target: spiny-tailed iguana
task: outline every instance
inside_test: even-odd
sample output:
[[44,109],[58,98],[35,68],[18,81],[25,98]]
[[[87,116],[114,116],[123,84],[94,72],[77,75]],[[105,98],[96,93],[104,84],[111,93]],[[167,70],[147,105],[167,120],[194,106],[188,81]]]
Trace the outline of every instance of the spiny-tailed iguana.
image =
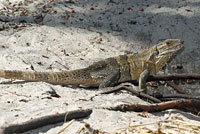
[[133,80],[139,80],[139,89],[141,89],[145,86],[146,80],[149,75],[157,73],[177,52],[183,48],[183,41],[176,39],[168,39],[163,42],[156,45],[150,48],[139,53],[135,53],[124,55],[117,56],[115,57],[109,58],[96,62],[88,67],[86,68],[76,70],[59,72],[42,72],[20,71],[0,70],[0,77],[7,78],[24,80],[31,81],[42,81],[54,84],[65,85],[72,85],[86,87],[98,87],[100,88],[112,86],[117,83]]

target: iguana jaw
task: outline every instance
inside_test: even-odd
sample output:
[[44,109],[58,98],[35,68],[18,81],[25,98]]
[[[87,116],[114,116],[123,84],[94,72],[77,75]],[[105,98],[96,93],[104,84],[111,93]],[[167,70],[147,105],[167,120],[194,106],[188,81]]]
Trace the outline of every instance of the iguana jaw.
[[164,67],[166,63],[170,61],[172,58],[176,56],[176,54],[182,50],[184,45],[182,40],[176,39],[169,39],[167,40],[163,41],[165,42],[159,43],[159,44],[155,46],[158,54],[157,55],[155,60],[154,58],[156,65],[156,69],[157,71]]

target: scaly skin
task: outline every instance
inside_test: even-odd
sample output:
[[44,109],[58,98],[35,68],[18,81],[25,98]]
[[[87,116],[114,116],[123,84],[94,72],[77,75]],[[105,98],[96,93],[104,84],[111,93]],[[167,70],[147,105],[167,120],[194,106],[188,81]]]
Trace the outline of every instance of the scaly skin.
[[106,59],[96,62],[88,67],[83,69],[69,71],[59,72],[42,72],[20,71],[0,70],[0,77],[11,79],[17,79],[29,81],[42,81],[54,84],[63,85],[72,85],[86,87],[100,87],[100,88],[104,87],[113,86],[114,84],[123,82],[131,80],[139,80],[139,89],[143,89],[146,82],[147,77],[152,74],[156,74],[175,54],[183,48],[183,41],[176,39],[169,39],[152,47],[149,49],[136,54],[132,53],[133,54],[122,55]]

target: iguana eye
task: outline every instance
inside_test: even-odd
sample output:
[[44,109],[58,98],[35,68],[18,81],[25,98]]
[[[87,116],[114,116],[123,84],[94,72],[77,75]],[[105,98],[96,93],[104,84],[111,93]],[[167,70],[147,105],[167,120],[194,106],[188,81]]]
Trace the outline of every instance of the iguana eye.
[[170,45],[170,42],[166,42],[166,45]]

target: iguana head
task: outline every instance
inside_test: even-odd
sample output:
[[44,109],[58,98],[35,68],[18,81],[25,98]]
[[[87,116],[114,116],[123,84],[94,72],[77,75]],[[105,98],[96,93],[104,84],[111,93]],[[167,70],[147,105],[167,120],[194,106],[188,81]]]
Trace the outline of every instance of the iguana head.
[[154,49],[155,50],[157,51],[156,58],[154,60],[156,64],[156,70],[159,70],[164,67],[167,62],[168,62],[177,55],[178,52],[180,52],[180,49],[181,51],[184,45],[182,40],[176,39],[168,39],[156,45]]

